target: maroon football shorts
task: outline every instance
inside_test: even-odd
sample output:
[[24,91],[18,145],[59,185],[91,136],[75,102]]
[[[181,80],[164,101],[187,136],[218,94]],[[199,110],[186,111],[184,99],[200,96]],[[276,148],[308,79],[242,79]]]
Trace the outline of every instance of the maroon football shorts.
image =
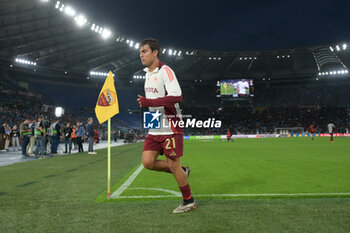
[[143,151],[151,150],[152,151],[158,151],[161,153],[159,154],[164,154],[167,158],[172,159],[178,158],[182,156],[183,154],[183,135],[181,134],[165,135],[154,135],[148,134],[144,142]]

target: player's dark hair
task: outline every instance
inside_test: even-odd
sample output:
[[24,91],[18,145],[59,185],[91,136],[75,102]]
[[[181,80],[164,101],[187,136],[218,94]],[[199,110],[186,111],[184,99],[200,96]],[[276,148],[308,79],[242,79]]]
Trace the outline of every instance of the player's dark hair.
[[159,59],[160,49],[160,45],[159,41],[153,38],[147,38],[145,39],[141,42],[140,47],[147,45],[149,45],[150,48],[152,52],[155,50],[159,51],[158,52],[157,58],[158,57]]

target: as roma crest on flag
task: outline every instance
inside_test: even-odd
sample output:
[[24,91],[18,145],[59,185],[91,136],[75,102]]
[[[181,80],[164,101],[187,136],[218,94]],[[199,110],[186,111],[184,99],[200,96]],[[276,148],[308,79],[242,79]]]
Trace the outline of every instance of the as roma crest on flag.
[[98,101],[98,106],[105,107],[107,107],[113,105],[115,102],[116,104],[116,93],[110,90],[111,89],[105,89],[100,95]]

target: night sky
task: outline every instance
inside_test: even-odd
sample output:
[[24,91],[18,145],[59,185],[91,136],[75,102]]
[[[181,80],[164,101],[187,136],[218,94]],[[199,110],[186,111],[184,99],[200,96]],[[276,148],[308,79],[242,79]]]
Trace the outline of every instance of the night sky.
[[174,1],[166,0],[150,0],[146,1],[128,0],[67,0],[63,2],[72,5],[78,11],[84,13],[88,19],[102,26],[106,26],[133,39],[140,40],[147,37],[153,37],[158,39],[164,47],[204,49],[213,50],[250,50],[273,49],[294,48],[348,41],[350,37],[350,1],[323,0],[313,1],[306,0],[302,1],[265,0],[245,1],[210,1],[178,0]]

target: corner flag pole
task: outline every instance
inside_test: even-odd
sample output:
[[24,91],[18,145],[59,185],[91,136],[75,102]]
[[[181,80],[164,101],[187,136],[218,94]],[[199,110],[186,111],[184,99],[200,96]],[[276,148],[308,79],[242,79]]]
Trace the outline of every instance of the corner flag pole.
[[107,188],[107,196],[109,200],[111,195],[110,192],[110,187],[111,171],[111,121],[109,117],[108,122],[108,172],[107,177],[108,175]]

